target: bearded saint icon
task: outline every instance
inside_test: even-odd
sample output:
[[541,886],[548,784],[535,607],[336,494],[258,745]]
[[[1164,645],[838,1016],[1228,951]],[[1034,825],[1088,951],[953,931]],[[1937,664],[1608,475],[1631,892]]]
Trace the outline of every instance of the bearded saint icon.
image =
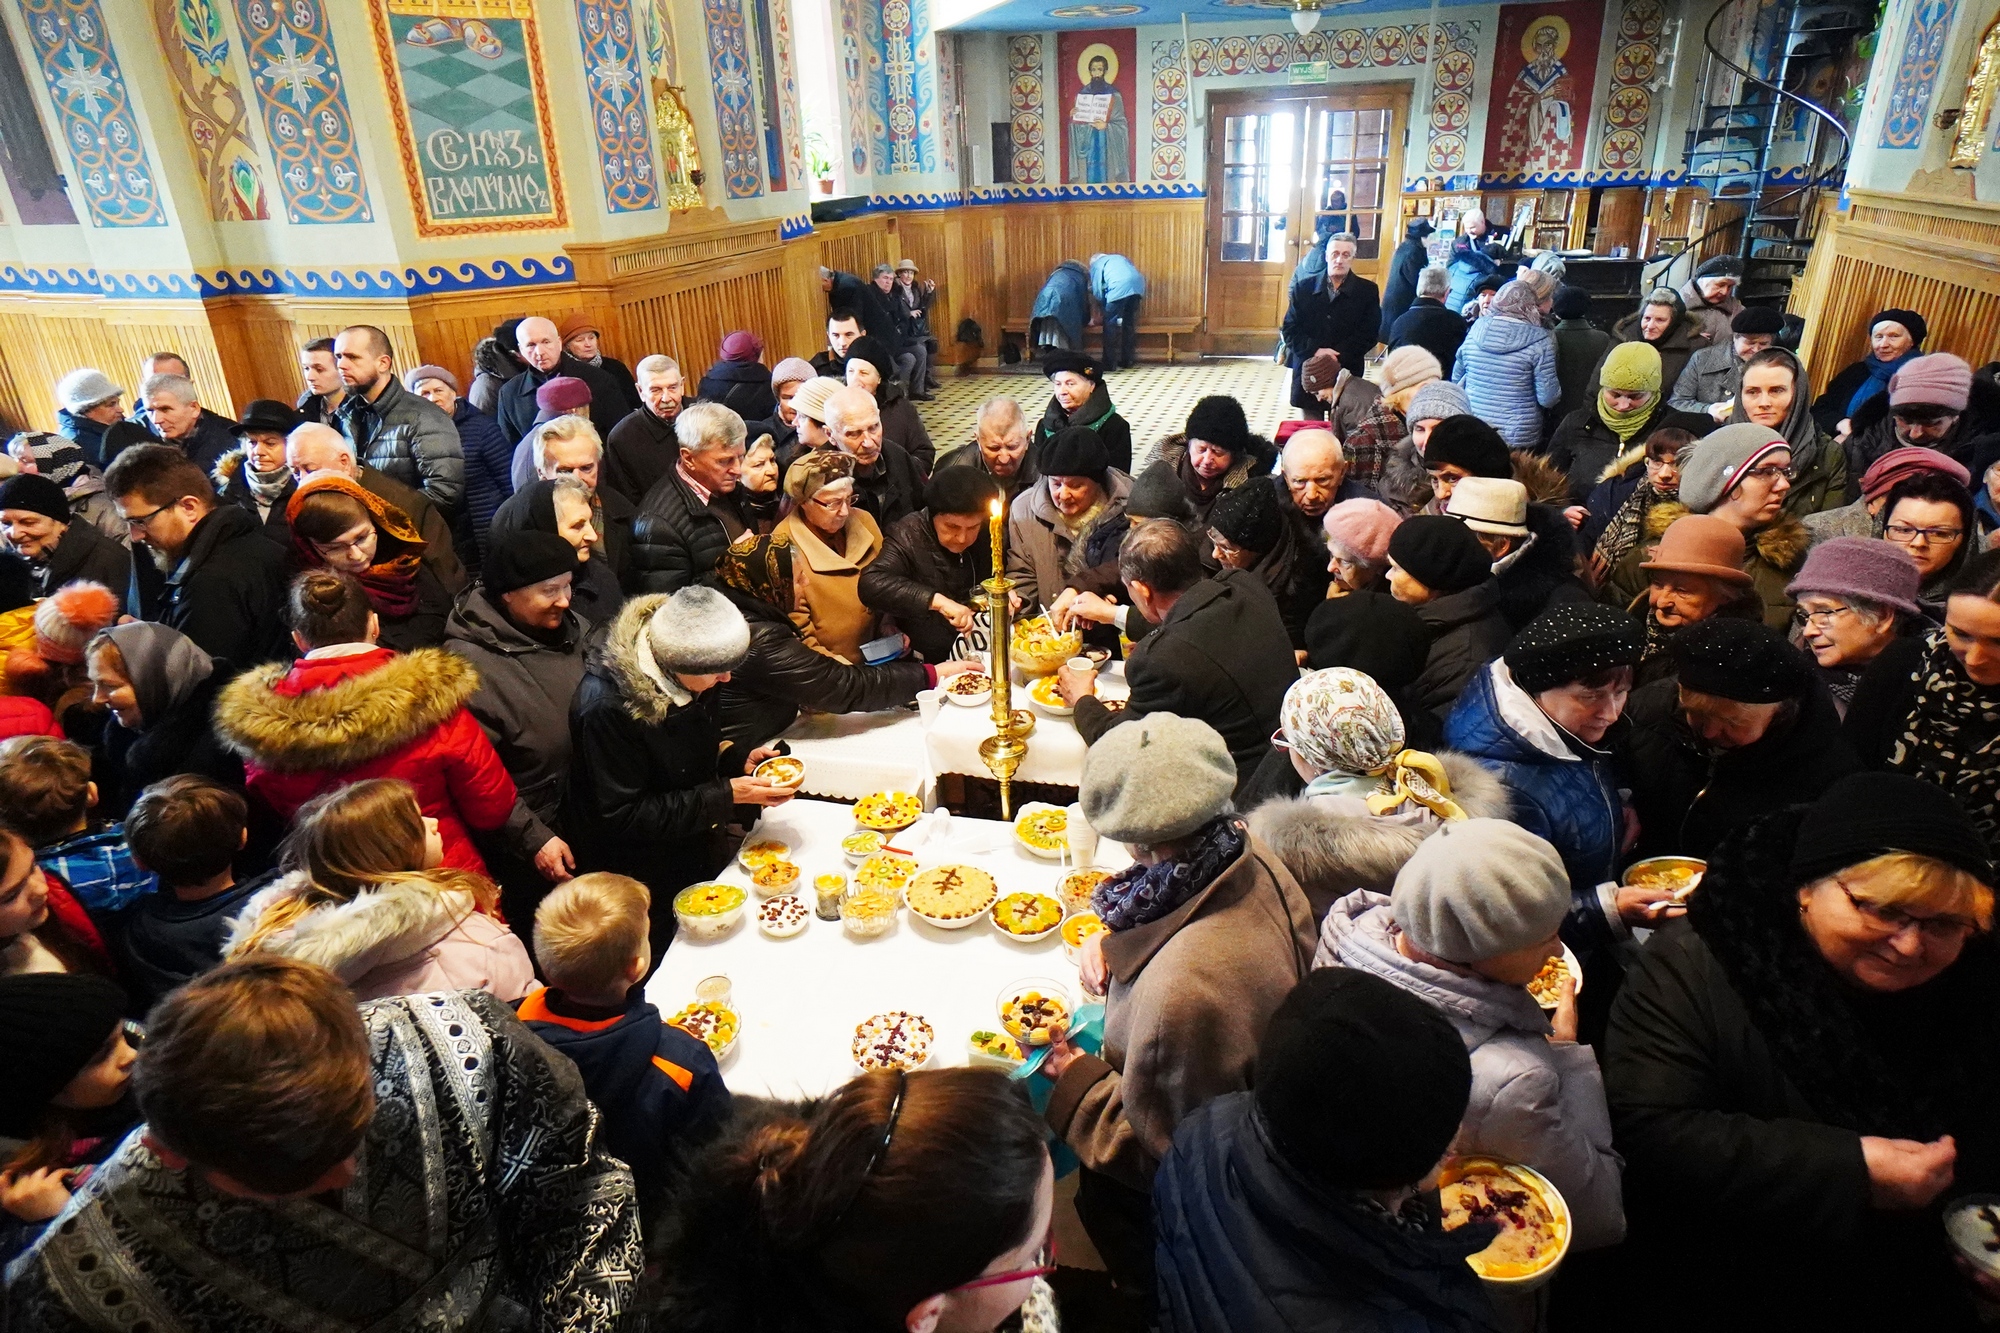
[[1531,174],[1572,169],[1578,134],[1574,111],[1577,102],[1574,79],[1561,58],[1568,45],[1567,26],[1552,18],[1536,19],[1524,44],[1532,55],[1513,81],[1504,103],[1504,128],[1499,148],[1498,172]]

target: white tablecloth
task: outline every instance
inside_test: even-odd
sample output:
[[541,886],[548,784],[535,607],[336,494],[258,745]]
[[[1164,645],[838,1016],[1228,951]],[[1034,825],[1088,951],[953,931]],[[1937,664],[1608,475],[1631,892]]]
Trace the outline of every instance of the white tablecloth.
[[[978,752],[978,745],[994,733],[990,703],[976,708],[953,704],[940,698],[924,739],[930,773],[991,776]],[[1079,787],[1086,746],[1069,717],[1049,716],[1029,703],[1026,685],[1017,683],[1014,692],[1015,707],[1033,710],[1037,719],[1036,729],[1028,739],[1028,751],[1015,777],[1017,781]],[[1098,693],[1106,699],[1124,699],[1130,694],[1122,673],[1122,663],[1111,662],[1099,676]]]
[[918,713],[898,708],[872,713],[835,714],[805,713],[782,735],[792,754],[806,763],[803,793],[850,801],[881,791],[898,790],[918,795],[929,806],[930,771],[925,756],[924,725]]
[[[812,920],[803,934],[783,941],[766,937],[756,928],[751,909],[726,938],[709,944],[678,936],[645,991],[667,1017],[693,999],[696,983],[713,974],[728,975],[742,1024],[738,1043],[721,1067],[733,1092],[783,1097],[823,1095],[855,1075],[849,1048],[855,1026],[874,1013],[900,1009],[922,1014],[936,1030],[931,1067],[964,1065],[971,1031],[998,1029],[997,1003],[1001,990],[1024,978],[1044,977],[1063,982],[1076,994],[1076,969],[1063,952],[1059,932],[1035,944],[1016,944],[985,922],[952,932],[928,926],[903,909],[892,933],[857,941],[838,923]],[[954,818],[943,845],[918,847],[919,864],[969,863],[993,874],[1002,894],[1026,889],[1053,893],[1064,868],[1020,849],[1006,823]],[[830,870],[850,871],[839,850],[839,839],[856,827],[847,806],[800,798],[770,811],[752,835],[791,843],[809,899],[812,876]],[[1106,841],[1097,852],[1098,865],[1113,869],[1129,863],[1121,846]],[[748,887],[748,877],[733,865],[723,878]]]

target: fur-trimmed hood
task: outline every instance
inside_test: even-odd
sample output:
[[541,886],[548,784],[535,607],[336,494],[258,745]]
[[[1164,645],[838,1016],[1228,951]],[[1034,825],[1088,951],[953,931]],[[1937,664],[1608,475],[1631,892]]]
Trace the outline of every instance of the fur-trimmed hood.
[[400,749],[451,718],[480,688],[478,670],[465,657],[426,647],[406,654],[365,654],[352,658],[306,659],[290,665],[275,663],[252,669],[233,680],[218,694],[214,720],[217,735],[244,759],[274,773],[300,773],[351,768]]
[[1616,455],[1599,474],[1596,481],[1603,483],[1621,478],[1630,468],[1643,461],[1646,449],[1645,444],[1641,442]]
[[[286,929],[269,936],[260,947],[267,951],[325,967],[349,985],[377,969],[409,959],[431,948],[477,910],[470,893],[412,882],[395,882],[378,886],[346,903],[329,903],[311,910]],[[247,941],[265,915],[305,892],[309,883],[302,872],[291,872],[251,897],[240,916],[231,921],[223,952],[227,956]]]
[[1570,503],[1568,477],[1544,456],[1524,450],[1512,450],[1511,454],[1513,479],[1524,485],[1531,503],[1563,507]]
[[216,461],[211,474],[214,482],[219,490],[226,488],[230,480],[238,475],[244,467],[247,456],[247,449],[239,447],[220,456]]
[[640,641],[654,612],[671,594],[647,594],[628,600],[608,627],[592,658],[591,666],[613,682],[624,710],[635,722],[648,726],[664,723],[672,710],[688,701],[674,696],[641,663]]
[[1781,572],[1792,573],[1799,568],[1812,544],[1811,535],[1801,520],[1786,514],[1769,526],[1754,534],[1748,543],[1755,555]]

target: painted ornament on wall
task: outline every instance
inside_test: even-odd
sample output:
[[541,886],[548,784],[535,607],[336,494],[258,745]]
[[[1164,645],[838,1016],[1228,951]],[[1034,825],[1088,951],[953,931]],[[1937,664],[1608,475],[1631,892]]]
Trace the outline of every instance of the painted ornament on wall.
[[877,174],[916,174],[937,171],[937,108],[936,49],[927,0],[867,0],[863,12],[868,51],[868,100]]
[[1472,115],[1477,56],[1478,22],[1442,23],[1424,46],[1434,64],[1432,103],[1426,131],[1425,169],[1434,174],[1449,175],[1463,170],[1468,158],[1468,132]]
[[631,0],[576,0],[575,11],[600,170],[600,181],[606,211],[615,214],[657,209],[660,199],[644,92],[637,32]]
[[1073,184],[1101,184],[1131,182],[1134,177],[1131,127],[1127,109],[1135,98],[1136,29],[1057,33],[1057,54],[1063,123],[1064,181]]
[[840,66],[844,96],[843,118],[848,130],[848,155],[853,172],[865,175],[868,171],[868,133],[869,95],[867,83],[867,59],[864,49],[865,23],[862,0],[836,0],[840,26]]
[[152,163],[138,127],[131,98],[96,0],[22,0],[22,8],[47,89],[57,110],[76,178],[94,226],[112,228],[166,226],[168,221],[160,199]]
[[678,44],[666,0],[642,0],[643,31],[654,97],[654,123],[662,165],[661,182],[667,207],[673,211],[683,211],[702,206],[702,172],[697,136],[684,97],[679,72]]
[[704,0],[703,8],[718,136],[721,145],[724,188],[731,199],[758,198],[764,191],[764,182],[759,159],[759,126],[743,11],[737,0]]
[[1569,0],[1565,3],[1502,6],[1499,18],[1484,167],[1485,174],[1538,176],[1577,170],[1582,164],[1604,7],[1589,0]]
[[944,170],[951,173],[957,171],[957,149],[959,114],[958,69],[958,51],[956,39],[950,34],[940,33],[935,39],[942,122],[940,138]]
[[1188,81],[1183,65],[1183,43],[1177,40],[1153,43],[1153,99],[1151,121],[1151,178],[1157,181],[1182,181],[1187,175]]
[[532,0],[483,0],[473,16],[450,0],[371,0],[370,11],[380,63],[391,92],[391,109],[420,237],[459,235],[567,227],[568,217],[558,164],[549,150],[554,138],[545,86],[537,17]]
[[1650,84],[1657,68],[1665,17],[1661,0],[1626,0],[1620,16],[1609,93],[1605,103],[1598,161],[1599,166],[1616,172],[1641,169],[1652,107]]
[[1927,111],[1956,7],[1956,0],[1921,0],[1909,17],[1878,145],[1886,149],[1920,148]]
[[1041,184],[1045,182],[1045,150],[1043,52],[1042,38],[1036,34],[1020,34],[1009,38],[1009,91],[1012,157],[1011,182],[1018,184]]
[[353,124],[325,10],[319,0],[236,0],[235,8],[245,43],[245,51],[290,222],[305,224],[365,223],[373,220],[369,196],[356,145]]
[[230,60],[230,41],[223,14],[211,0],[151,0],[152,17],[196,167],[206,186],[209,215],[213,221],[267,220],[269,213],[260,160],[250,135],[248,102],[236,83]]

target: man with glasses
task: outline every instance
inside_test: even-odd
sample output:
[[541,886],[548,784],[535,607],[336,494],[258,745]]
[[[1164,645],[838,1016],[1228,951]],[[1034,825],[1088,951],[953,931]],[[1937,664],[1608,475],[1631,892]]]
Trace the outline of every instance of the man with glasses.
[[824,405],[826,424],[833,446],[855,458],[855,502],[883,528],[922,508],[927,479],[922,468],[902,446],[884,439],[881,415],[875,397],[865,390],[850,387],[831,394]]
[[1794,607],[1784,588],[1802,563],[1811,542],[1802,523],[1784,513],[1785,499],[1793,484],[1792,451],[1786,437],[1770,427],[1741,421],[1721,428],[1698,442],[1681,460],[1680,500],[1693,512],[1721,519],[1742,534],[1746,548],[1745,569],[1763,603],[1765,624],[1781,632],[1789,627]]
[[284,608],[289,570],[288,552],[265,536],[255,514],[238,505],[220,505],[207,474],[170,446],[148,444],[123,451],[105,474],[106,488],[129,530],[132,547],[132,588],[125,604],[138,618],[157,621],[179,630],[204,651],[238,671],[284,653]]
[[714,570],[731,542],[747,530],[737,500],[745,453],[745,424],[735,412],[716,404],[695,403],[677,416],[675,429],[680,452],[673,469],[649,490],[633,522],[628,585],[629,593],[673,592],[703,579]]

